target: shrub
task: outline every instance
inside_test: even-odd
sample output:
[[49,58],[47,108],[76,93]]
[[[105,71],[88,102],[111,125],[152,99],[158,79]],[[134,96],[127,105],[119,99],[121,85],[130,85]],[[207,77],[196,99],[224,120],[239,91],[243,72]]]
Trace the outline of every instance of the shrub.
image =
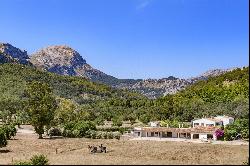
[[48,132],[50,136],[62,136],[62,133],[60,129],[58,128],[51,128],[51,130],[50,128]]
[[126,130],[126,128],[119,128],[119,130],[118,131],[123,134]]
[[0,148],[5,147],[7,144],[7,139],[5,133],[5,132],[0,126]]
[[95,139],[96,137],[96,131],[94,130],[88,130],[85,135],[86,138],[90,138]]
[[113,133],[114,132],[107,132],[107,139],[113,139],[114,138]]
[[78,137],[83,137],[85,136],[87,131],[90,130],[96,130],[96,126],[95,125],[93,122],[88,121],[84,122],[86,121],[82,122],[79,122],[75,124],[74,129],[74,130],[78,130],[79,132],[77,136]]
[[65,123],[63,127],[64,127],[64,129],[68,130],[72,130],[74,128],[75,124],[75,122],[67,122],[69,123]]
[[113,122],[112,126],[118,126],[118,127],[122,126],[123,123],[121,117],[117,117],[119,118],[113,118],[112,121]]
[[102,137],[102,132],[98,131],[96,133],[96,139],[101,139]]
[[2,128],[5,133],[5,135],[8,140],[12,138],[10,137],[14,137],[16,135],[17,131],[14,124],[10,124],[6,125],[7,124],[3,125],[3,127]]
[[35,165],[48,165],[48,160],[46,156],[42,154],[43,155],[35,155],[30,159],[32,164]]
[[10,130],[8,126],[9,125],[3,125],[2,129],[4,133],[7,140],[9,140],[11,137]]
[[76,129],[72,131],[72,133],[71,137],[73,138],[82,137],[80,135],[80,131]]
[[104,119],[102,118],[96,118],[95,121],[96,124],[99,125],[104,125]]
[[120,132],[114,132],[113,134],[115,139],[116,139],[120,140],[121,134]]
[[228,140],[232,140],[236,138],[237,136],[241,136],[241,138],[246,139],[250,138],[249,137],[249,119],[238,119],[232,124],[230,124],[225,127],[225,139]]
[[96,139],[97,132],[94,130],[89,130],[90,138],[95,139]]
[[81,122],[76,122],[78,123],[72,122],[70,122],[64,125],[62,135],[65,137],[90,137],[88,138],[92,137],[87,133],[87,131],[92,130],[96,130],[96,128],[95,123],[94,123],[90,121],[83,121]]
[[224,131],[221,129],[217,129],[215,132],[216,138],[219,140],[223,140],[224,138]]
[[103,132],[102,135],[102,139],[107,139],[108,135],[107,136],[107,132]]
[[66,129],[64,129],[62,133],[62,136],[71,138],[74,137],[73,131]]
[[42,155],[36,155],[32,156],[32,158],[28,161],[18,161],[13,164],[14,165],[48,165],[48,161],[49,161],[45,155],[41,154]]

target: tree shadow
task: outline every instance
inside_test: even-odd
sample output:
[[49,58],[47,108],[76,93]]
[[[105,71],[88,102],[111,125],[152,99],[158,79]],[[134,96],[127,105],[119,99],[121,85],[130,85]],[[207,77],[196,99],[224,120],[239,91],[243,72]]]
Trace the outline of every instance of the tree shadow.
[[64,139],[64,137],[60,136],[54,136],[50,137],[43,137],[43,139],[51,140],[58,139]]
[[106,154],[107,153],[114,152],[114,150],[107,150]]
[[18,140],[20,139],[14,138],[9,139],[12,140]]
[[114,152],[114,150],[107,150],[106,153],[104,152],[98,152],[100,151],[92,153],[90,152],[92,154],[103,154]]
[[11,151],[7,149],[6,151],[6,149],[2,149],[2,151],[0,148],[0,153],[7,153],[11,152]]

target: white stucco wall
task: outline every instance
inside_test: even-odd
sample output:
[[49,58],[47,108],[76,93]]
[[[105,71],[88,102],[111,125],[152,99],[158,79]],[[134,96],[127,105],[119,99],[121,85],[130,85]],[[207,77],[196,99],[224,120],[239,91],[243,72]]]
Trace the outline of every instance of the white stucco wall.
[[220,116],[216,116],[218,117],[213,117],[216,119],[224,121],[223,122],[223,124],[224,126],[230,124],[234,122],[234,118],[230,117]]
[[199,139],[207,139],[207,134],[200,133],[199,135]]
[[234,122],[234,119],[232,118],[223,118],[222,121],[223,119],[223,124],[224,126],[230,124]]
[[207,124],[211,124],[215,126],[215,122],[207,119],[199,119],[195,120],[192,122],[193,128],[195,123],[199,123],[199,125],[200,127],[203,122],[205,127]]
[[149,126],[152,127],[158,127],[159,126],[159,122],[149,122]]

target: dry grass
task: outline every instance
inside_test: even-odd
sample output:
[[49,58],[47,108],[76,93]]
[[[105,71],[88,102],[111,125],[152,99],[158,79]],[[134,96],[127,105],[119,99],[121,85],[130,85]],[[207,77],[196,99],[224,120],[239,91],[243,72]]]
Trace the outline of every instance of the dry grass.
[[[77,138],[73,139],[69,138],[65,139],[48,139],[38,140],[37,135],[31,134],[24,134],[18,133],[15,140],[10,140],[8,146],[4,148],[0,151],[0,164],[11,164],[13,160],[26,160],[35,154],[45,154],[48,156],[50,164],[105,164],[186,164],[232,164],[239,165],[246,161],[249,156],[249,147],[241,145],[237,146],[223,145],[199,144],[190,143],[174,142],[146,141],[111,140],[103,140],[79,139]],[[100,145],[102,142],[108,149],[108,153],[90,154],[87,148],[88,144]],[[56,148],[58,148],[58,152],[56,155]]]

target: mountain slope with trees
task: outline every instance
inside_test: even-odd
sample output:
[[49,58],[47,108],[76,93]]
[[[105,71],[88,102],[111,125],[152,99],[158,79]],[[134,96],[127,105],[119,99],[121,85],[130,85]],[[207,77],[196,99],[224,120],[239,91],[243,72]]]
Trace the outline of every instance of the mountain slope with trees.
[[209,116],[221,115],[223,114],[235,117],[236,118],[248,118],[249,110],[249,67],[244,67],[243,69],[239,68],[216,77],[211,77],[207,80],[200,81],[180,92],[174,95],[170,95],[157,99],[156,103],[159,105],[166,105],[172,109],[169,110],[175,114],[171,115],[182,120],[187,120],[189,121],[196,117]]
[[217,115],[221,114],[230,115],[237,118],[247,117],[249,113],[249,80],[248,67],[241,69],[240,68],[216,77],[212,77],[207,80],[200,81],[175,94],[166,96],[155,100],[150,99],[138,94],[111,88],[105,85],[92,82],[86,79],[81,77],[63,76],[48,72],[38,70],[29,66],[14,64],[2,64],[0,67],[0,106],[3,115],[13,112],[12,110],[20,110],[23,104],[22,101],[24,97],[24,90],[29,82],[36,81],[48,84],[53,89],[53,94],[59,98],[69,100],[68,105],[73,105],[72,108],[76,110],[80,107],[88,110],[88,114],[91,115],[91,119],[99,121],[108,120],[133,120],[138,119],[146,123],[151,120],[158,120],[175,119],[181,121],[190,121],[194,118]]

